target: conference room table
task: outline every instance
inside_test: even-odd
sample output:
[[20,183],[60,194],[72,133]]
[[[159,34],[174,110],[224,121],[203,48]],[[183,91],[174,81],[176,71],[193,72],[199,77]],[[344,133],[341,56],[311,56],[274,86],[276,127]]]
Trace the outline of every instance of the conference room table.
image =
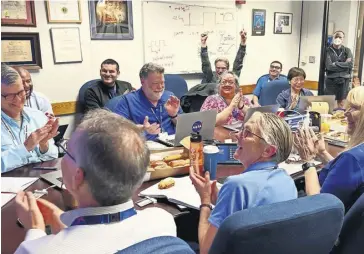
[[[26,230],[18,225],[14,199],[2,207],[1,212],[1,254],[13,253],[19,245],[25,238]],[[138,210],[154,207],[157,207],[165,210],[172,214],[175,218],[177,229],[177,235],[186,241],[190,240],[192,241],[197,239],[197,232],[199,215],[198,211],[191,209],[182,209],[174,204],[170,203],[166,200],[161,199],[156,203],[141,208],[136,205],[134,207]],[[32,169],[36,166],[47,167],[56,167],[60,170],[61,158],[41,163],[27,165],[2,174],[2,177],[38,177],[42,174],[54,171],[52,170],[46,170]],[[66,211],[76,208],[75,202],[67,190],[61,190],[58,188],[50,188],[47,195],[42,197],[58,206],[61,209]],[[243,170],[243,165],[218,165],[217,172],[217,179],[241,173]],[[227,139],[232,139],[229,135],[230,130],[220,127],[215,128],[214,138],[222,142]],[[25,190],[28,191],[41,190],[51,186],[49,183],[41,179],[39,179]],[[153,181],[144,182],[134,194],[132,198],[134,202],[142,198],[137,196],[141,191],[157,183],[160,180],[151,180]],[[343,150],[341,147],[328,146],[328,150],[334,157]],[[292,175],[292,177],[297,183],[303,179],[302,171]]]

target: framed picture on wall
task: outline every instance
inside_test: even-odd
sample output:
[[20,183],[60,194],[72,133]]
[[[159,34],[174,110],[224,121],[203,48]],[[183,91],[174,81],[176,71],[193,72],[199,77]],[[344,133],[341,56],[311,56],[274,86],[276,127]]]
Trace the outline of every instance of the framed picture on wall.
[[252,36],[264,36],[265,34],[266,15],[266,10],[258,9],[253,9],[252,12]]
[[91,40],[132,40],[134,37],[133,25],[132,4],[131,0],[127,1],[121,0],[105,0],[101,1],[97,0],[90,0],[89,4],[90,26]]
[[47,15],[48,23],[81,23],[82,21],[80,0],[75,0],[71,1],[69,0],[47,0],[46,3]]
[[51,28],[50,31],[52,46],[54,62],[55,64],[76,63],[82,62],[83,58],[82,57],[79,27],[68,27],[66,28]]
[[5,63],[11,66],[21,66],[28,69],[42,69],[42,63],[40,47],[39,33],[23,33],[1,32],[1,62]]
[[292,27],[293,15],[292,13],[288,13],[276,12],[274,14],[274,34],[292,34]]
[[21,1],[1,1],[1,26],[23,26],[36,27],[36,19],[35,15],[34,0],[29,0],[25,1],[19,0]]

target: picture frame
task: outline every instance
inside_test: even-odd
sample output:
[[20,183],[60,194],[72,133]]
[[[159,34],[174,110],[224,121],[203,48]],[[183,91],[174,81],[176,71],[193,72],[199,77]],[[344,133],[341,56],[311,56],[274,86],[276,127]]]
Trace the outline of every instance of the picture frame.
[[83,61],[82,53],[80,32],[78,27],[67,27],[61,28],[51,28],[50,31],[51,41],[53,54],[54,64],[78,63]]
[[133,40],[134,38],[133,22],[132,5],[132,0],[106,0],[102,1],[94,0],[90,0],[89,3],[90,29],[91,40]]
[[81,5],[80,0],[72,0],[74,1],[66,0],[46,0],[45,3],[46,3],[47,17],[48,23],[82,23]]
[[35,9],[33,0],[21,1],[1,1],[1,26],[17,26],[32,27],[36,27],[36,20]]
[[1,32],[1,61],[6,64],[12,66],[21,66],[28,69],[42,69],[42,60],[41,55],[40,44],[39,33],[29,33],[25,32],[23,33],[5,32]]
[[293,17],[293,13],[274,12],[274,26],[273,33],[276,34],[292,34],[292,27]]
[[262,9],[253,9],[252,12],[252,36],[263,36],[265,35],[266,17],[266,10]]

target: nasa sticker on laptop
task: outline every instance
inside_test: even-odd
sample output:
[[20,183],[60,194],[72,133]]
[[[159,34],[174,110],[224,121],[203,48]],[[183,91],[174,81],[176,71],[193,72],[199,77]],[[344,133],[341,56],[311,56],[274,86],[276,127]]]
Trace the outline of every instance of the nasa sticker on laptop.
[[202,122],[200,121],[195,121],[197,122],[193,123],[192,127],[192,131],[198,133],[196,132],[200,132],[202,128]]

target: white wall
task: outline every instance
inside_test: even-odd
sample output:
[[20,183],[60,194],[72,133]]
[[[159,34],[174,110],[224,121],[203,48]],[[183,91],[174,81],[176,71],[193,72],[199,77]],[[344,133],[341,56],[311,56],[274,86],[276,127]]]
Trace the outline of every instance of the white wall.
[[[306,71],[307,76],[307,80],[318,81],[319,76],[321,48],[322,28],[323,19],[324,1],[305,1],[303,11],[302,30],[300,67]],[[330,2],[329,11],[329,22],[334,23],[334,30],[341,30],[345,32],[346,36],[344,42],[345,45],[351,49],[354,55],[355,44],[356,28],[358,9],[358,1],[339,1],[335,0],[335,1]],[[315,63],[309,63],[309,56],[315,56]]]

